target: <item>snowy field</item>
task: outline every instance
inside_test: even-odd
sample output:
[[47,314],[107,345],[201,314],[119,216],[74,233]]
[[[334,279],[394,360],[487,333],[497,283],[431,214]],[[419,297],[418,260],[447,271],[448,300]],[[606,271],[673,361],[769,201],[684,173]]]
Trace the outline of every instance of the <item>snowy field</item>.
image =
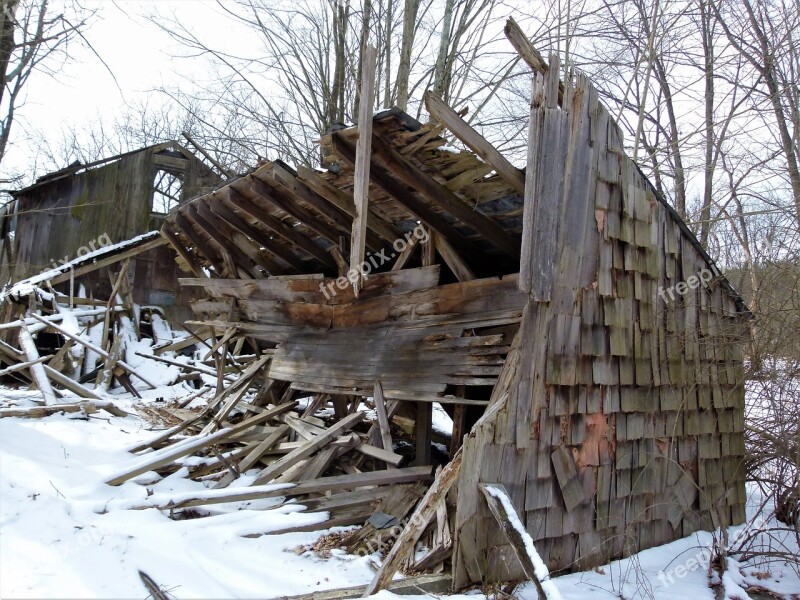
[[[144,571],[174,598],[266,598],[362,584],[371,581],[378,556],[356,557],[335,550],[325,559],[307,548],[325,532],[261,535],[295,525],[325,520],[325,513],[298,513],[291,505],[265,512],[271,500],[215,506],[215,513],[204,519],[173,520],[155,509],[133,510],[151,494],[173,494],[203,490],[202,484],[181,478],[181,472],[160,480],[145,475],[114,488],[102,482],[137,459],[125,449],[155,436],[152,425],[135,414],[121,419],[99,411],[88,418],[81,415],[56,415],[42,419],[0,418],[0,598],[148,598],[137,571]],[[554,583],[564,599],[613,598],[714,599],[707,572],[707,549],[712,541],[711,533],[700,533],[591,571],[555,578]],[[780,560],[769,563],[759,559],[742,566],[733,561],[724,582],[728,598],[748,598],[743,589],[753,585],[776,595],[767,597],[800,598],[800,576]],[[186,395],[186,388],[175,386],[142,392],[148,405],[157,406]],[[29,392],[1,390],[0,406],[31,405]],[[773,532],[763,537],[774,547],[783,542],[789,552],[798,553],[793,535],[785,534],[778,540]],[[108,395],[122,409],[133,411],[134,401],[127,395]],[[513,598],[536,599],[535,589],[528,585],[516,589]],[[759,498],[751,491],[751,518],[755,518]],[[484,597],[479,590],[452,598]],[[730,528],[729,537],[734,541],[740,528]],[[379,598],[396,597],[388,592],[380,592]]]

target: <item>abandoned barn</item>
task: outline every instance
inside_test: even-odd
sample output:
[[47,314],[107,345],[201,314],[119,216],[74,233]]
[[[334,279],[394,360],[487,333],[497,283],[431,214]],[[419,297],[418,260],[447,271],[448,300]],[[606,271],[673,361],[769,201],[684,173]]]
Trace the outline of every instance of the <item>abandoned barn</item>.
[[[189,150],[175,142],[166,142],[86,164],[77,162],[64,169],[42,176],[32,185],[13,194],[14,200],[2,218],[2,264],[0,270],[3,282],[22,280],[80,258],[108,246],[160,229],[165,215],[182,201],[218,182],[219,178]],[[127,270],[134,298],[139,305],[158,305],[168,310],[175,305],[184,307],[184,312],[174,313],[175,317],[185,317],[189,298],[183,298],[177,282],[178,273],[170,249],[158,245],[137,255]],[[93,272],[76,281],[96,297],[106,297],[111,288],[111,283],[105,272]]]
[[[554,572],[588,568],[707,528],[742,523],[745,509],[743,352],[749,311],[683,221],[624,152],[623,134],[584,75],[563,78],[555,55],[546,64],[511,20],[505,33],[534,72],[526,168],[518,169],[447,104],[429,93],[425,98],[431,121],[423,125],[396,108],[373,115],[365,101],[356,126],[331,132],[322,138],[323,171],[272,161],[175,205],[157,220],[152,213],[154,170],[182,170],[182,189],[208,185],[211,173],[174,145],[156,146],[103,165],[54,175],[17,195],[17,237],[8,267],[27,274],[102,233],[121,240],[160,225],[160,241],[147,237],[74,267],[78,276],[124,260],[138,260],[161,243],[172,249],[170,260],[183,271],[181,299],[195,294],[186,339],[169,338],[145,357],[216,379],[196,394],[214,393],[200,412],[184,411],[175,425],[132,450],[134,461],[105,482],[116,486],[146,473],[181,474],[206,484],[199,494],[150,495],[138,509],[159,509],[179,518],[184,509],[265,499],[319,515],[281,532],[364,525],[330,542],[356,553],[388,552],[365,595],[388,586],[396,571],[446,573],[447,587],[525,579],[546,585],[534,553]],[[68,345],[40,358],[30,332],[49,331],[80,345],[95,358],[81,372],[108,388],[115,378],[132,390],[131,376],[151,386],[146,375],[121,359],[124,350],[109,315],[132,312],[133,301],[115,302],[130,263],[125,262],[110,282],[109,302],[76,313],[103,332],[97,346],[62,327],[59,303],[73,305],[73,294],[58,296],[35,286],[69,279],[67,272],[53,272],[9,293],[0,359],[39,387],[53,411],[60,386],[85,397],[94,393],[60,370]],[[146,302],[163,303],[176,289],[150,273],[140,285]],[[173,355],[200,340],[209,347],[204,360],[178,362]],[[367,49],[360,97],[371,98],[374,49]],[[453,421],[450,432],[433,427],[440,406]],[[120,173],[137,168],[141,176],[122,187]]]
[[[247,408],[261,424],[301,398],[312,397],[299,418],[286,418],[239,463],[240,470],[257,464],[270,447],[288,443],[284,458],[263,462],[255,483],[295,481],[311,506],[326,506],[331,516],[324,526],[363,522],[375,511],[363,499],[380,500],[380,514],[409,520],[368,591],[383,587],[402,563],[418,571],[451,560],[454,589],[476,582],[515,580],[530,576],[511,535],[495,523],[498,511],[492,489],[503,489],[550,570],[583,569],[720,524],[741,523],[744,517],[743,359],[740,341],[749,312],[690,231],[624,152],[622,133],[584,76],[561,82],[557,58],[547,64],[512,30],[512,42],[535,71],[526,170],[517,169],[449,107],[431,95],[425,97],[432,121],[424,126],[397,109],[360,117],[358,126],[333,132],[322,140],[327,170],[317,171],[273,161],[175,209],[161,228],[184,270],[194,274],[180,283],[205,295],[193,304],[196,325],[211,329],[226,345],[241,337],[261,350],[262,390]],[[454,419],[449,459],[430,487],[417,490],[419,468],[431,464],[432,404],[440,403]],[[398,420],[412,423],[413,467],[396,468],[393,441]],[[351,444],[341,437],[359,426],[361,400],[374,401],[379,420]],[[409,554],[430,522],[436,543],[421,564]],[[207,432],[222,427],[241,393],[223,398]],[[333,425],[314,418],[314,409],[332,406]],[[450,134],[470,149],[458,152],[445,145]],[[338,504],[317,494],[346,489]],[[392,490],[365,497],[364,484]],[[344,458],[355,442],[359,460]],[[362,472],[369,463],[384,474]]]

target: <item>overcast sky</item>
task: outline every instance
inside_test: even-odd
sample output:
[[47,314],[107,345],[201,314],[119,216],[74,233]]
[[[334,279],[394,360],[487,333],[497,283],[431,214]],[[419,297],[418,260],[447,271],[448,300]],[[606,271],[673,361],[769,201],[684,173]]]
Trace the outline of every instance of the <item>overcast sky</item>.
[[163,95],[153,91],[162,85],[173,87],[181,82],[183,77],[196,81],[208,76],[202,60],[176,60],[171,57],[180,53],[178,45],[154,23],[157,15],[174,16],[197,33],[200,38],[224,43],[225,49],[246,51],[248,42],[246,32],[231,29],[231,21],[222,17],[216,2],[209,0],[84,0],[83,5],[98,12],[84,35],[103,62],[88,48],[75,45],[70,50],[73,59],[61,69],[54,78],[38,73],[29,82],[25,104],[18,112],[7,157],[6,169],[25,169],[34,158],[34,147],[27,137],[35,131],[44,131],[49,140],[57,140],[63,127],[87,128],[99,118],[111,122],[115,115],[123,113],[126,106],[147,99],[155,104],[164,102]]

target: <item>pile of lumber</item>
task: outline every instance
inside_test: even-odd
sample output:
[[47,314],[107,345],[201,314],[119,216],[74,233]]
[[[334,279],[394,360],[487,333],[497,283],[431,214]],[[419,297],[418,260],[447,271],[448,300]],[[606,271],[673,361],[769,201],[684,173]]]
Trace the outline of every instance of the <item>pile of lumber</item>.
[[[267,499],[279,499],[269,510],[278,509],[290,501],[310,513],[321,513],[318,521],[286,529],[247,533],[257,535],[328,529],[335,526],[364,525],[335,541],[352,553],[364,555],[387,551],[409,523],[409,518],[434,477],[432,466],[404,466],[409,458],[395,452],[393,440],[404,434],[401,427],[392,422],[397,404],[384,400],[380,383],[369,401],[355,395],[344,404],[324,393],[303,397],[285,382],[260,380],[271,353],[262,354],[230,385],[208,403],[207,409],[130,450],[136,456],[127,467],[107,479],[109,486],[135,479],[142,483],[183,470],[188,478],[204,482],[208,489],[198,493],[174,495],[152,494],[139,509],[167,510],[173,518],[184,518],[181,513],[192,508],[191,516],[214,514],[216,505]],[[442,497],[421,541],[423,555],[410,554],[404,565],[408,571],[440,571],[452,548],[451,516]]]
[[[217,377],[217,371],[186,359],[178,361],[176,353],[199,342],[203,336],[190,333],[177,340],[160,310],[152,307],[141,310],[134,304],[130,286],[129,268],[131,258],[164,242],[158,235],[145,235],[8,286],[0,292],[0,372],[3,384],[37,390],[41,396],[33,396],[34,407],[0,409],[0,416],[39,417],[62,412],[82,412],[86,414],[102,409],[120,417],[127,414],[106,400],[106,393],[118,384],[137,398],[141,389],[154,389],[165,382],[154,381],[142,358],[177,365],[176,379],[201,380],[201,376]],[[98,298],[85,290],[81,277],[93,271],[108,278],[108,298]],[[152,343],[140,343],[146,338],[152,338]]]

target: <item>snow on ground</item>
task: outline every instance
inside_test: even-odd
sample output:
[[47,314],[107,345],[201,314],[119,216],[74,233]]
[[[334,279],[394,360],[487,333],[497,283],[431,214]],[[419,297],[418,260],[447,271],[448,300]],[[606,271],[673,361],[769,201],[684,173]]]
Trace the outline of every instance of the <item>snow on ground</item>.
[[[118,419],[99,412],[87,419],[76,415],[57,415],[44,419],[0,418],[0,598],[143,598],[148,595],[137,573],[143,570],[175,598],[265,598],[363,584],[372,580],[374,557],[354,557],[335,550],[327,559],[299,547],[313,543],[323,532],[242,537],[324,520],[325,513],[300,513],[291,504],[271,511],[262,510],[277,503],[277,499],[215,506],[213,515],[200,519],[174,520],[156,510],[130,510],[145,501],[148,494],[177,494],[204,490],[203,484],[180,478],[180,473],[149,484],[147,474],[116,488],[103,484],[105,478],[138,460],[125,449],[156,435],[148,423],[136,415]],[[706,550],[712,541],[711,533],[703,532],[591,571],[554,578],[553,583],[565,600],[584,600],[598,598],[713,599],[706,572]],[[725,583],[729,597],[736,597],[740,585],[758,585],[788,597],[800,595],[800,576],[781,562],[766,564],[757,561],[733,570]],[[143,392],[146,404],[188,396],[188,390],[180,385]],[[25,404],[30,392],[1,390],[0,403]],[[109,399],[128,411],[135,402],[126,394],[109,394]],[[537,596],[530,584],[517,589],[514,597],[531,600]],[[484,597],[477,589],[452,600]],[[799,552],[790,535],[787,544],[790,552]],[[389,592],[380,592],[377,598],[397,598]],[[730,528],[731,540],[739,528]]]

